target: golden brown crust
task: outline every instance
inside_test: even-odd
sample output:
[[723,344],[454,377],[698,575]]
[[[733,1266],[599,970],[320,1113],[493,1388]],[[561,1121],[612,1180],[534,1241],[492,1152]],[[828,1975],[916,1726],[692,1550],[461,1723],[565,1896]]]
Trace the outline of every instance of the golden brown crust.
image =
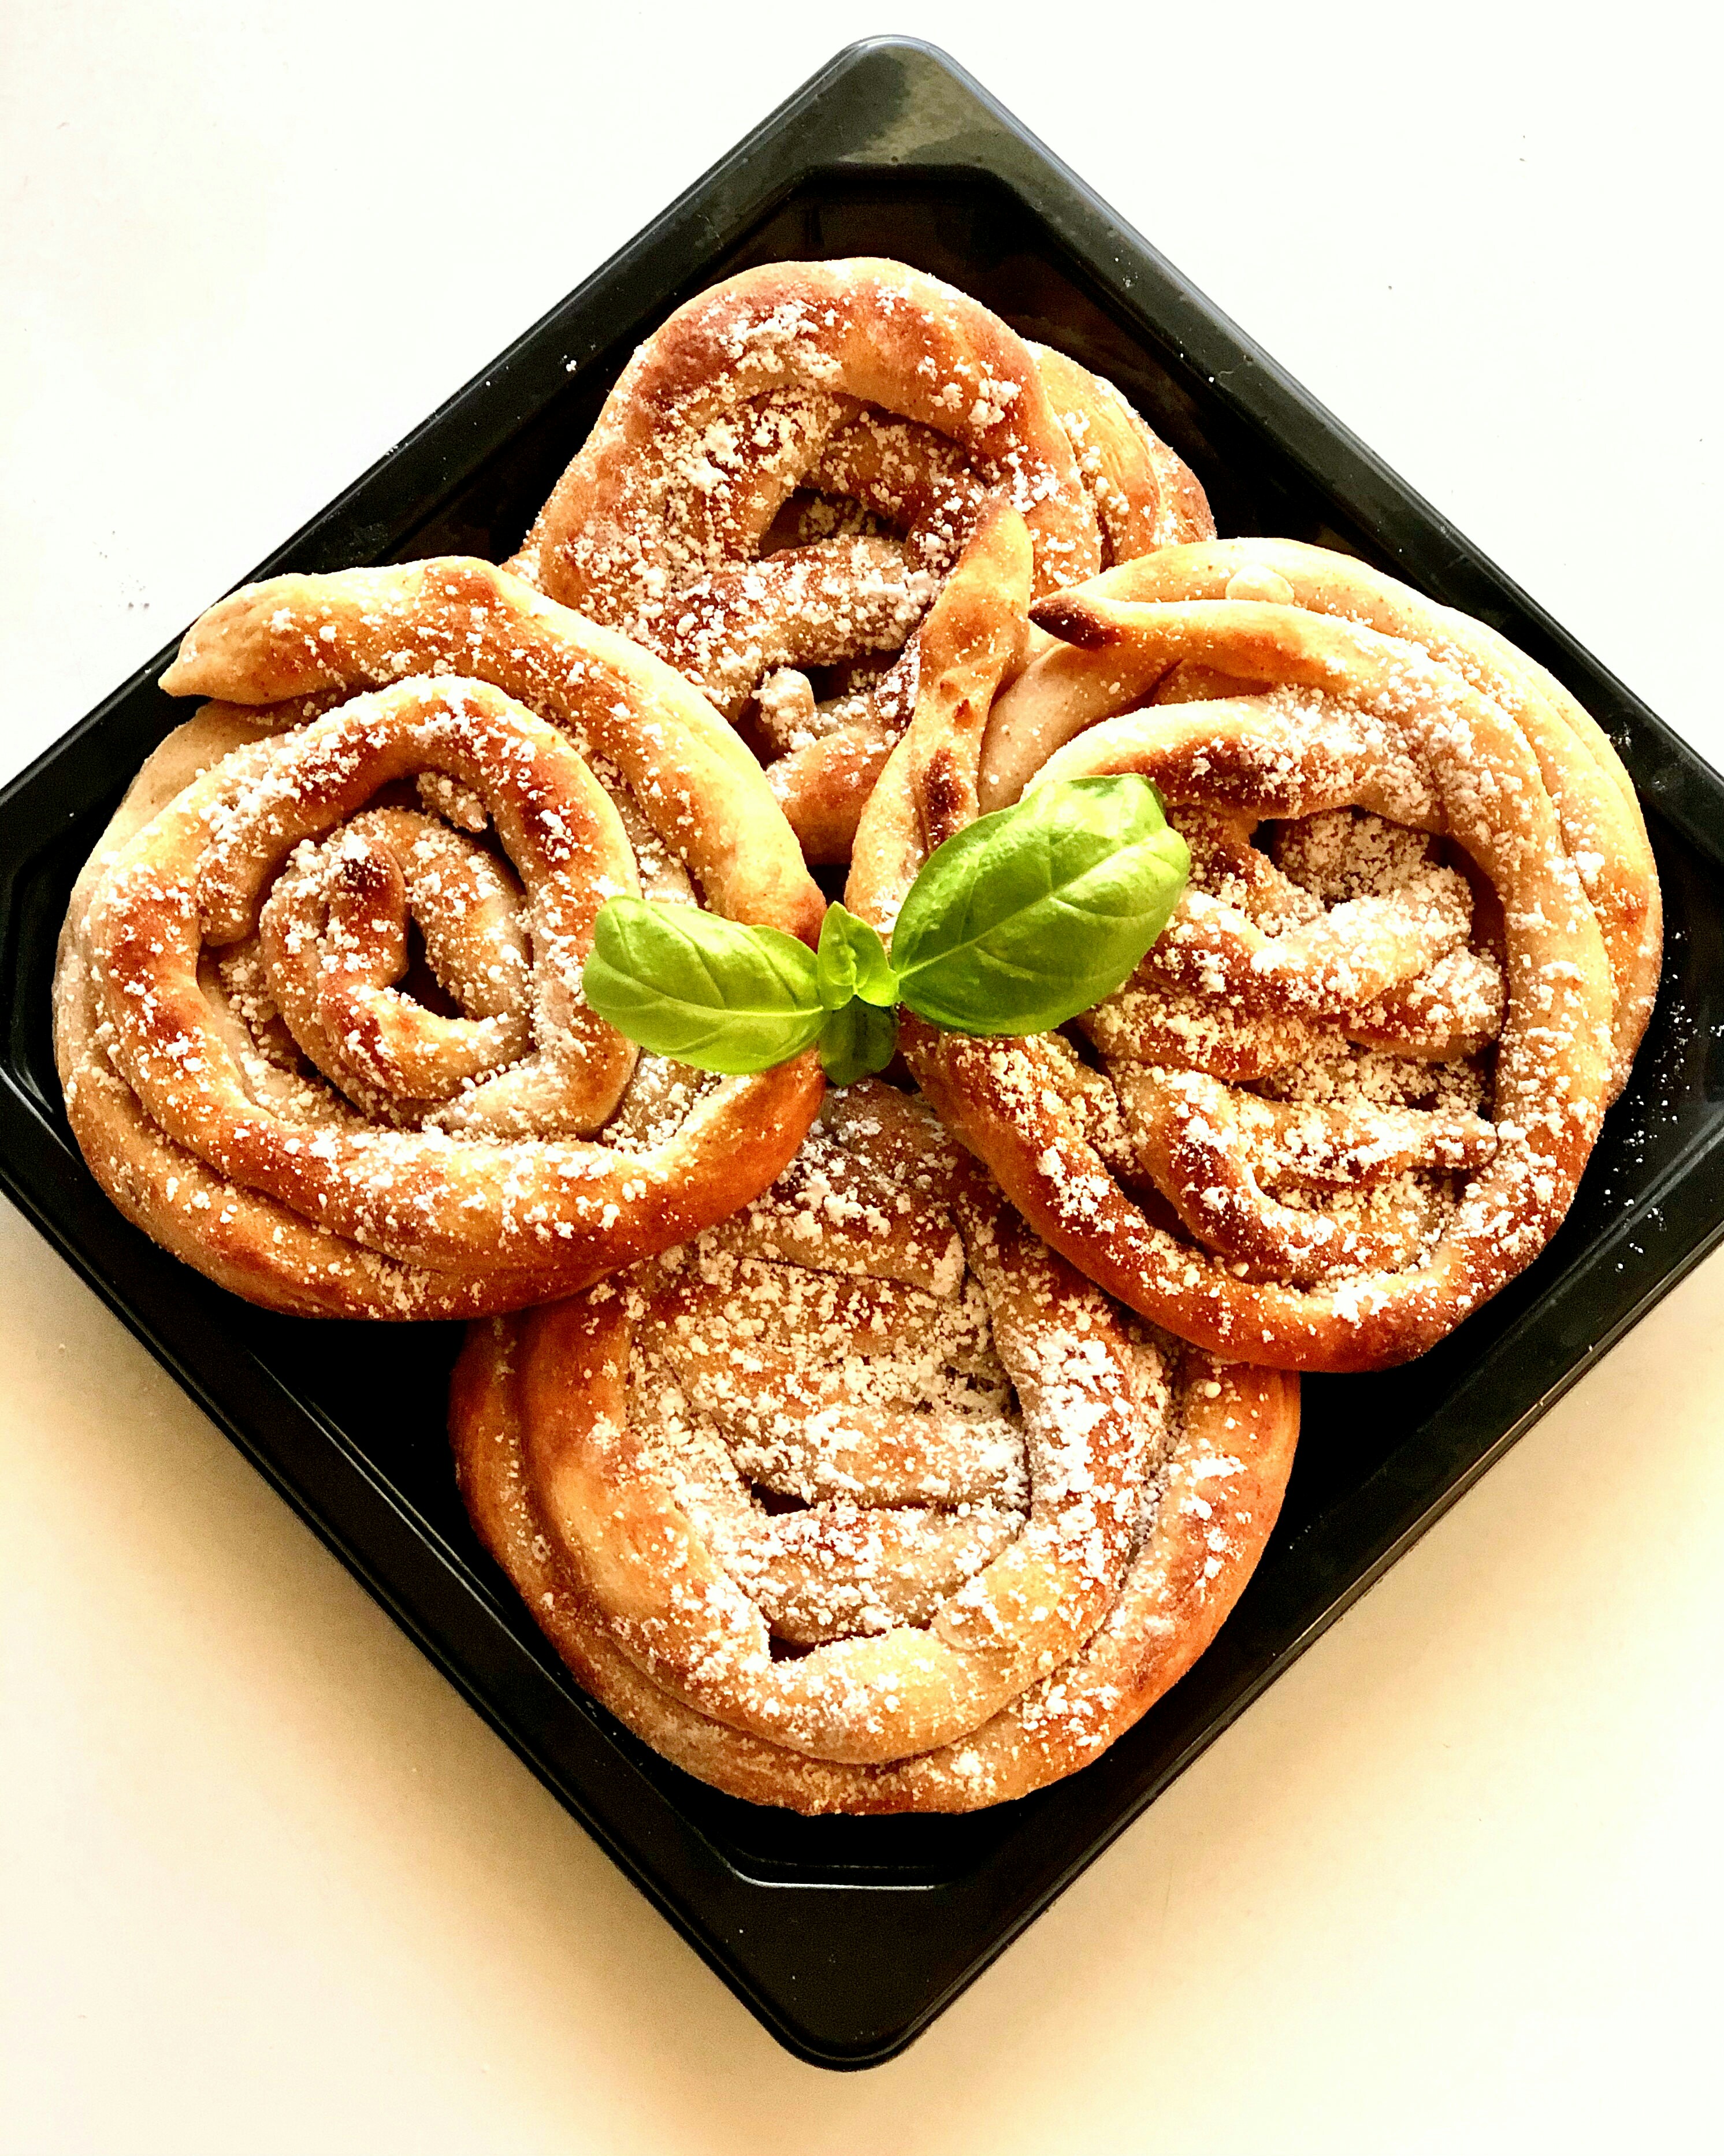
[[[1253,538],[1191,546],[1121,566],[1059,601],[1057,616],[1039,610],[1038,618],[1077,648],[1106,649],[1108,634],[1097,607],[1110,602],[1183,601],[1274,593],[1306,609],[1359,623],[1416,646],[1456,672],[1516,721],[1531,742],[1607,947],[1614,983],[1613,1096],[1624,1084],[1656,997],[1662,959],[1662,916],[1656,869],[1634,785],[1605,732],[1560,683],[1486,624],[1427,599],[1409,587],[1353,558],[1295,541]],[[1054,746],[1048,726],[1082,723],[1075,678],[1083,671],[1080,661],[1024,680],[1003,704],[984,756],[981,787],[985,807],[1003,805]]]
[[[1274,1524],[1297,1434],[1296,1381],[1124,1341],[1104,1301],[1006,1217],[975,1173],[930,1140],[911,1104],[876,1086],[841,1096],[859,1204],[904,1194],[895,1242],[856,1271],[869,1240],[803,1250],[798,1267],[747,1259],[758,1220],[732,1224],[707,1255],[544,1312],[471,1329],[451,1390],[451,1429],[460,1484],[477,1527],[579,1680],[628,1725],[683,1767],[735,1794],[807,1811],[969,1809],[1024,1794],[1095,1758],[1191,1665],[1234,1603]],[[1017,1440],[998,1419],[873,1408],[850,1343],[876,1357],[937,1338],[986,1384],[1003,1380],[974,1312],[983,1281],[995,1344],[1020,1386],[1034,1488],[1028,1513],[1001,1513],[1000,1455]],[[729,1471],[698,1465],[703,1425],[690,1401],[719,1417],[744,1471],[802,1491],[811,1509],[761,1514],[726,1491]],[[741,1399],[726,1395],[725,1323],[751,1341]],[[952,1204],[966,1221],[970,1286],[945,1274]],[[803,1650],[788,1660],[766,1658],[749,1598]],[[1125,1544],[1113,1551],[1111,1487],[1137,1520]],[[1107,1459],[1136,1419],[1151,1455]],[[803,1307],[823,1310],[831,1354],[808,1342]],[[904,1268],[945,1284],[943,1297],[891,1283]],[[852,1577],[893,1605],[859,1619]],[[829,1137],[808,1172],[829,1190],[835,1155]],[[775,1276],[765,1301],[739,1291],[748,1267]],[[659,1399],[678,1402],[669,1455]],[[809,1570],[795,1553],[817,1542],[825,1553]],[[780,1395],[804,1407],[772,1420]],[[670,1354],[673,1392],[654,1389]],[[777,1202],[809,1222],[793,1192]]]
[[[680,1240],[754,1195],[796,1150],[823,1090],[814,1055],[752,1079],[670,1087],[580,1001],[579,969],[603,897],[642,886],[690,896],[690,870],[723,908],[812,939],[823,906],[757,768],[702,700],[660,663],[567,614],[488,565],[456,562],[278,582],[228,600],[188,636],[172,678],[222,693],[146,764],[74,891],[56,973],[56,1050],[73,1129],[96,1176],[122,1211],[173,1252],[249,1299],[303,1315],[463,1317],[542,1301]],[[454,1016],[398,990],[414,923]],[[503,676],[538,707],[450,670],[452,661]],[[576,729],[609,779],[601,784],[570,737]],[[350,688],[405,674],[393,686],[351,697]],[[423,807],[399,798],[417,780]]]
[[980,813],[975,774],[998,690],[1019,661],[1026,636],[1030,553],[1023,521],[1007,504],[994,504],[978,523],[961,558],[917,635],[917,698],[908,730],[884,767],[856,834],[845,898],[852,909],[886,932],[928,852]]
[[[634,355],[587,442],[552,492],[523,549],[545,591],[608,620],[626,620],[655,595],[754,551],[783,500],[861,405],[926,429],[962,454],[988,486],[1007,486],[1021,501],[1039,551],[1039,591],[1051,591],[1100,567],[1099,543],[1069,447],[1024,343],[988,311],[953,289],[893,261],[862,257],[847,261],[775,264],[745,272],[685,304]],[[734,459],[735,485],[716,485],[726,438],[745,416],[771,439]],[[773,426],[757,402],[777,393],[810,401]]]
[[757,763],[696,689],[648,650],[554,603],[492,563],[465,557],[441,557],[403,566],[278,578],[232,593],[193,624],[162,684],[170,693],[227,699],[239,706],[379,688],[411,675],[458,675],[491,684],[567,734],[582,753],[613,767],[664,847],[685,862],[711,906],[734,918],[772,924],[805,938],[818,933],[823,901],[764,790]]
[[[803,670],[899,652],[931,601],[988,495],[1003,494],[1024,513],[1031,539],[1036,593],[1044,595],[1138,548],[1213,530],[1198,481],[1109,385],[1057,355],[1038,352],[968,297],[898,264],[863,260],[772,265],[741,274],[680,308],[636,353],[512,565],[555,597],[634,636],[703,687],[727,716],[747,722],[772,763],[775,790],[811,861],[846,860],[858,814],[910,708],[898,679],[870,679],[819,702]],[[786,721],[771,715],[785,682],[796,685]]]
[[[1154,779],[1210,863],[1135,982],[1084,1019],[1105,1070],[1089,1072],[1057,1038],[970,1040],[906,1022],[901,1045],[928,1097],[1051,1244],[1126,1304],[1209,1349],[1288,1368],[1371,1368],[1419,1353],[1537,1255],[1565,1213],[1609,1098],[1612,993],[1603,945],[1528,740],[1510,714],[1460,675],[1400,639],[1265,596],[1130,603],[1090,589],[1039,610],[1042,620],[1085,639],[1040,656],[998,701],[978,762],[975,730],[916,720],[880,781],[859,833],[847,903],[886,928],[920,860],[973,812],[949,770],[934,800],[923,781],[941,758],[967,772],[972,800],[1001,732],[1040,778],[1134,770]],[[1338,811],[1357,814],[1385,870],[1377,886],[1347,882],[1324,901],[1249,846],[1263,818],[1310,839]],[[1489,1142],[1461,1096],[1403,1090],[1496,1034]],[[1351,1040],[1378,1053],[1357,1081],[1403,1086],[1399,1095],[1347,1097],[1328,1083]],[[1239,693],[1159,708],[1143,701],[1183,666]],[[1288,1116],[1254,1096],[1234,1106],[1229,1085],[1280,1081]],[[978,558],[976,607],[1015,602]],[[1429,833],[1469,860],[1474,886],[1432,854]],[[1413,990],[1440,978],[1444,993],[1420,1001]],[[1028,704],[1043,726],[1009,727]]]
[[1212,539],[1216,530],[1207,498],[1195,475],[1172,449],[1157,437],[1114,384],[1088,372],[1065,354],[1032,343],[1039,373],[1077,459],[1080,475],[1095,507],[1107,567],[1157,549]]

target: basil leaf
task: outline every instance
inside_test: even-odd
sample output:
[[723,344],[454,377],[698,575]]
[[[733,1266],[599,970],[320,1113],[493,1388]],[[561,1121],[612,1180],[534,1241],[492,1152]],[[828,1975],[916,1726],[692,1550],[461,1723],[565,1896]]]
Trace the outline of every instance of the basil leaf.
[[898,916],[890,952],[903,1003],[945,1029],[977,1034],[1021,1034],[1049,1029],[1092,1006],[1126,982],[1165,926],[1183,891],[1190,867],[1186,842],[1165,823],[1159,796],[1147,779],[1126,774],[1049,783],[1012,807],[981,818],[937,848],[916,878]]
[[895,1052],[898,1027],[895,1009],[880,1007],[859,999],[854,999],[829,1013],[819,1039],[820,1060],[826,1075],[833,1085],[843,1087],[887,1066]]
[[890,1007],[898,1001],[896,978],[879,932],[836,901],[829,907],[824,920],[818,947],[818,983],[822,1002],[829,1010],[840,1010],[854,997],[870,1005]]
[[818,1040],[826,1014],[818,997],[816,955],[798,940],[775,929],[746,926],[689,906],[624,897],[608,900],[597,915],[593,948],[582,970],[582,986],[586,1002],[598,1014],[644,1049],[726,1075],[757,1073],[794,1057]]

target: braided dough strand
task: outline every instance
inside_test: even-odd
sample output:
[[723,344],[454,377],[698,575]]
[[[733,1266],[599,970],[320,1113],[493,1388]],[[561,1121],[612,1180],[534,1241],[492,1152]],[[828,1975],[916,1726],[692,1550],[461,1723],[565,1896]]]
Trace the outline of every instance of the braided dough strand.
[[1080,475],[1095,507],[1107,563],[1117,566],[1157,549],[1213,539],[1214,521],[1202,487],[1177,454],[1155,435],[1113,383],[1085,370],[1065,354],[1032,343],[1039,372],[1077,459]]

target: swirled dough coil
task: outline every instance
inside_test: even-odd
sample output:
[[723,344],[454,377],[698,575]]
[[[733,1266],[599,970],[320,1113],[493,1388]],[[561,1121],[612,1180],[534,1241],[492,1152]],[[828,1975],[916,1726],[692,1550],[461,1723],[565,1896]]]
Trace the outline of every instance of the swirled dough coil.
[[813,1055],[755,1077],[708,1085],[637,1052],[581,1002],[579,970],[603,898],[642,889],[813,937],[823,906],[757,767],[695,690],[650,655],[562,610],[490,565],[458,561],[273,582],[225,600],[190,632],[166,685],[215,697],[149,760],[77,884],[63,935],[55,988],[56,1051],[73,1130],[99,1182],[131,1219],[184,1260],[250,1299],[294,1313],[402,1317],[468,1316],[541,1301],[679,1240],[755,1196],[794,1153],[823,1086]]
[[745,723],[810,860],[845,860],[858,813],[914,702],[914,660],[904,649],[986,497],[1002,491],[1023,511],[1033,538],[1037,593],[1047,594],[1141,548],[1213,531],[1198,483],[1112,388],[1063,356],[1033,348],[973,299],[896,262],[859,259],[772,264],[744,272],[686,303],[638,349],[511,565],[553,597],[639,639],[700,685],[727,716]]
[[[1193,885],[1135,978],[1061,1035],[973,1040],[907,1024],[904,1046],[925,1093],[1048,1240],[1126,1304],[1207,1348],[1286,1368],[1370,1368],[1420,1353],[1539,1254],[1564,1214],[1641,1025],[1655,958],[1656,889],[1632,800],[1584,727],[1529,714],[1532,679],[1516,658],[1445,622],[1444,653],[1313,603],[1355,574],[1255,542],[1169,550],[1034,608],[1036,621],[1065,640],[1018,668],[1030,584],[1008,514],[980,533],[923,629],[922,696],[859,830],[847,902],[885,930],[926,855],[975,816],[1047,781],[1129,771],[1152,779],[1193,848]],[[1604,831],[1617,850],[1602,865],[1589,852]],[[1411,628],[1411,594],[1392,619]]]
[[679,1253],[554,1307],[473,1327],[454,1383],[450,1425],[462,1489],[479,1530],[579,1680],[629,1727],[687,1769],[741,1796],[805,1810],[964,1810],[1017,1795],[1085,1764],[1132,1723],[1206,1646],[1249,1576],[1277,1512],[1297,1429],[1296,1381],[1157,1342],[1040,1244],[914,1101],[875,1081],[835,1095],[801,1154],[763,1200]]

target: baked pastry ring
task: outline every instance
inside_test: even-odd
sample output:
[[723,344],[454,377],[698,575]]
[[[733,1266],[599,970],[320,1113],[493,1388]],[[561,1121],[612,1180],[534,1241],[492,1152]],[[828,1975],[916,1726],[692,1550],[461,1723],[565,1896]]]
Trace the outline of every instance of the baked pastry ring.
[[[902,649],[953,561],[984,495],[1003,488],[1024,514],[1034,543],[1037,593],[1049,593],[1145,545],[1206,536],[1214,529],[1197,480],[1111,387],[1059,355],[1035,351],[967,295],[895,262],[860,259],[773,264],[742,273],[687,303],[637,351],[511,566],[555,598],[629,633],[698,684],[759,745],[777,795],[813,861],[846,860],[857,814],[913,702],[913,661],[886,662]],[[827,696],[818,698],[808,669],[826,670]]]
[[472,1327],[452,1387],[451,1430],[461,1488],[479,1531],[581,1683],[657,1750],[731,1794],[809,1812],[969,1809],[1020,1794],[1095,1758],[1192,1663],[1237,1599],[1274,1524],[1297,1434],[1296,1381],[1151,1342],[1027,1231],[915,1101],[875,1081],[835,1095],[792,1168],[760,1203],[680,1253],[552,1308]]
[[100,1183],[129,1218],[185,1260],[251,1300],[295,1314],[403,1318],[471,1317],[564,1294],[720,1219],[769,1183],[807,1132],[824,1084],[813,1055],[758,1076],[710,1085],[636,1050],[581,1003],[578,973],[603,899],[631,889],[692,900],[691,875],[717,908],[813,939],[823,906],[757,767],[700,696],[659,663],[484,564],[456,562],[275,581],[227,599],[189,634],[167,684],[219,695],[150,758],[78,882],[64,930],[55,985],[56,1052],[73,1131]]
[[[1193,850],[1193,884],[1132,982],[1079,1021],[1079,1038],[972,1039],[906,1022],[901,1044],[926,1095],[1046,1240],[1126,1304],[1206,1348],[1289,1368],[1360,1369],[1398,1363],[1424,1351],[1534,1258],[1564,1217],[1614,1082],[1613,981],[1603,941],[1527,735],[1504,704],[1409,640],[1295,603],[1253,563],[1234,572],[1234,598],[1125,601],[1089,588],[1038,609],[1044,623],[1084,641],[1038,656],[1012,687],[1028,592],[1005,528],[972,548],[923,628],[923,695],[863,819],[847,903],[885,929],[926,853],[1019,783],[1136,771],[1154,781]],[[1138,565],[1185,561],[1193,582],[1209,577],[1211,548],[1193,547]],[[1181,703],[1146,702],[1171,675]]]

